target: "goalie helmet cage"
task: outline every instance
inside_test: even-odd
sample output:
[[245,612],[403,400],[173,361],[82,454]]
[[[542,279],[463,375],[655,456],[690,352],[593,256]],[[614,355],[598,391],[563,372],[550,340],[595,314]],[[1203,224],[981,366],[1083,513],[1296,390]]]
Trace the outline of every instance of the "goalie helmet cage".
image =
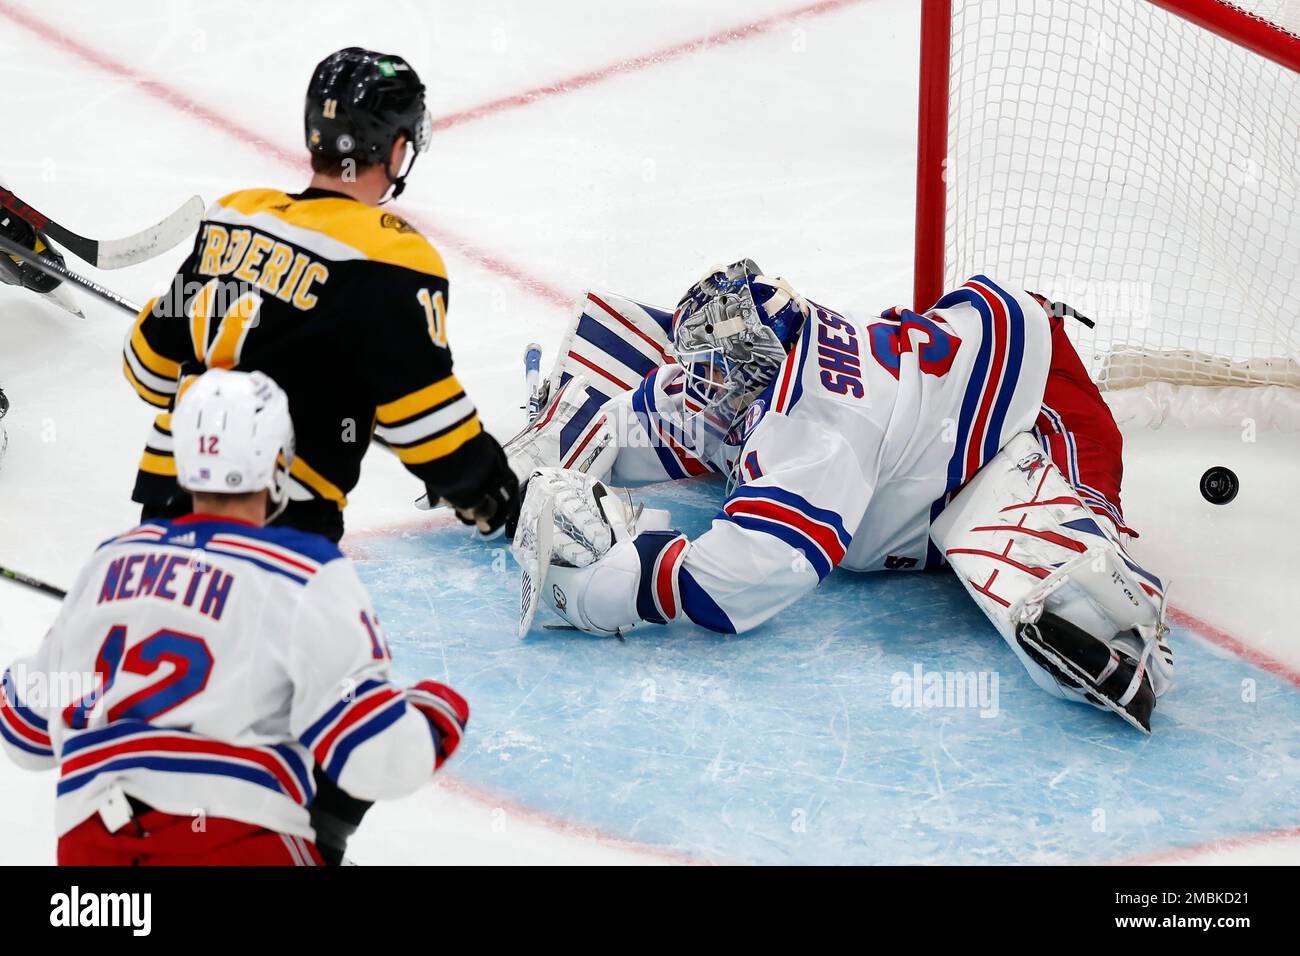
[[1070,322],[1070,333],[1100,387],[1114,389],[1160,381],[1181,385],[1300,385],[1300,0],[922,0],[914,306],[928,309],[944,290],[977,273],[1022,283],[1097,320],[1095,332]]

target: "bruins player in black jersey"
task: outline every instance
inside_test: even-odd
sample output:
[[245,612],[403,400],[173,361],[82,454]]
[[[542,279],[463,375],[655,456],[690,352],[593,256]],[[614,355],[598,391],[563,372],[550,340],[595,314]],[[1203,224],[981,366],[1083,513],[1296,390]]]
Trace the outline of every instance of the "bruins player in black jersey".
[[[402,218],[378,207],[401,192],[415,158],[425,149],[431,132],[422,83],[402,58],[349,47],[324,59],[315,71],[306,96],[305,133],[314,172],[309,188],[293,195],[269,188],[238,191],[218,201],[208,212],[170,291],[147,303],[124,344],[124,373],[142,399],[161,410],[145,449],[133,495],[146,519],[187,513],[191,502],[176,482],[169,412],[190,379],[211,367],[262,371],[287,393],[298,444],[290,472],[290,503],[274,521],[339,539],[343,532],[343,511],[372,435],[385,442],[426,486],[431,500],[442,499],[484,534],[495,534],[517,515],[520,489],[498,442],[482,428],[473,404],[453,374],[447,338],[448,280],[439,252]],[[346,795],[316,767],[317,792],[311,809],[319,849],[336,863],[369,804]]]
[[226,196],[208,210],[190,254],[167,292],[145,305],[124,346],[124,374],[143,400],[162,410],[146,445],[133,495],[146,519],[187,513],[189,497],[176,485],[169,410],[191,376],[213,367],[263,371],[287,392],[297,437],[297,454],[291,468],[290,503],[274,522],[324,534],[336,542],[343,534],[343,511],[372,436],[387,444],[426,486],[431,500],[443,499],[484,533],[496,533],[518,510],[518,485],[498,442],[482,428],[473,404],[454,376],[447,338],[448,281],[442,259],[429,242],[399,216],[379,207],[401,192],[414,161],[431,135],[423,87],[414,70],[399,57],[348,47],[319,63],[306,95],[305,132],[314,172],[309,188],[293,195],[272,189],[249,189]]

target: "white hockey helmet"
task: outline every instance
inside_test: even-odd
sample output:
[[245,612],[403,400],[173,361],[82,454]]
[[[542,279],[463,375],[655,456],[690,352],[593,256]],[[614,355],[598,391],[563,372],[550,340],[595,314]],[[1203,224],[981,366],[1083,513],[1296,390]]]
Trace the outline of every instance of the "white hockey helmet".
[[268,520],[279,514],[288,503],[288,473],[294,457],[294,433],[286,394],[270,377],[260,372],[243,372],[211,368],[186,388],[171,418],[178,482],[185,491],[213,494],[240,494],[266,489],[269,493],[272,507]]

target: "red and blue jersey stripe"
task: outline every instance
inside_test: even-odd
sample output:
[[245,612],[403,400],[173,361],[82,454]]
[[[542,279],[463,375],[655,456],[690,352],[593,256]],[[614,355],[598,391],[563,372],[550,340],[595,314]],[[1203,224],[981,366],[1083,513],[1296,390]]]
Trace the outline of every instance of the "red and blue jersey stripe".
[[[955,445],[948,464],[945,493],[931,505],[931,522],[935,521],[951,499],[1001,447],[1007,414],[1018,384],[1025,353],[1025,315],[1017,299],[984,276],[978,274],[958,289],[943,296],[933,308],[941,309],[963,304],[971,305],[980,317],[982,328],[980,344],[960,407]],[[928,549],[926,567],[937,567],[943,559],[931,541]]]
[[104,542],[100,547],[110,544],[138,541],[154,541],[159,539],[165,534],[167,529],[164,525],[153,523],[147,523],[135,528],[130,531]]
[[318,765],[332,778],[337,780],[352,752],[359,746],[394,724],[405,714],[406,699],[401,690],[386,681],[370,680],[358,685],[347,698],[336,703],[298,738],[312,753]]
[[140,545],[181,550],[192,555],[202,552],[223,555],[256,565],[261,569],[304,585],[310,581],[323,565],[342,556],[338,548],[321,536],[281,527],[253,527],[243,523],[210,519],[204,516],[187,516],[166,522],[150,523],[101,544],[100,549],[122,545]]
[[662,624],[675,620],[682,610],[679,576],[689,546],[688,539],[678,531],[651,531],[640,534],[633,540],[640,559],[641,570],[636,601],[637,613],[642,620]]
[[48,722],[38,714],[21,703],[11,672],[7,669],[0,684],[0,737],[17,750],[39,757],[54,757],[48,730]]
[[721,633],[736,633],[736,627],[714,599],[695,579],[685,564],[690,541],[678,531],[655,531],[641,533],[633,540],[640,557],[641,573],[637,595],[637,612],[640,619],[654,623],[665,624],[684,614],[696,624]]
[[[811,316],[805,323],[802,331],[777,373],[771,388],[771,410],[783,414],[789,414],[803,395],[803,380],[805,362],[811,349],[810,342],[813,327],[818,320]],[[826,311],[819,306],[812,304],[815,316],[823,315]]]
[[656,378],[659,368],[648,373],[632,394],[632,404],[633,410],[651,442],[652,447],[662,467],[669,478],[674,480],[707,474],[711,469],[685,446],[685,436],[660,414],[655,397]]
[[320,564],[290,548],[281,547],[276,542],[239,534],[213,534],[203,546],[205,550],[247,560],[265,569],[304,584],[320,570]]
[[216,776],[239,780],[273,791],[304,807],[310,804],[313,794],[311,777],[304,759],[295,747],[284,745],[250,747],[232,745],[177,728],[156,727],[141,721],[125,720],[70,736],[63,742],[58,795],[64,795],[82,788],[101,774],[137,770]]
[[816,506],[798,494],[776,487],[747,484],[737,487],[725,503],[719,519],[730,521],[745,529],[773,535],[804,554],[821,580],[842,561],[851,543],[851,535],[844,526],[842,517],[836,512]]

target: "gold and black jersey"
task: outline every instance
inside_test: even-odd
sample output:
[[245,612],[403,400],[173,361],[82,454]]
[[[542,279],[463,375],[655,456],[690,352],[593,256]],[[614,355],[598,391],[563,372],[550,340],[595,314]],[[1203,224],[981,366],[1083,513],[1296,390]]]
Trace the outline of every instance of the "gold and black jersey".
[[474,489],[492,463],[495,444],[482,430],[476,411],[454,376],[447,338],[448,281],[442,259],[429,242],[400,217],[335,193],[312,189],[297,195],[262,188],[234,193],[215,203],[200,226],[193,249],[168,290],[145,305],[124,345],[124,374],[143,400],[161,409],[147,444],[133,497],[156,511],[178,496],[169,412],[191,376],[213,367],[263,371],[287,392],[296,435],[296,457],[291,470],[290,503],[333,504],[334,521],[359,477],[361,462],[373,435],[390,446],[406,466],[434,492],[449,497]]

